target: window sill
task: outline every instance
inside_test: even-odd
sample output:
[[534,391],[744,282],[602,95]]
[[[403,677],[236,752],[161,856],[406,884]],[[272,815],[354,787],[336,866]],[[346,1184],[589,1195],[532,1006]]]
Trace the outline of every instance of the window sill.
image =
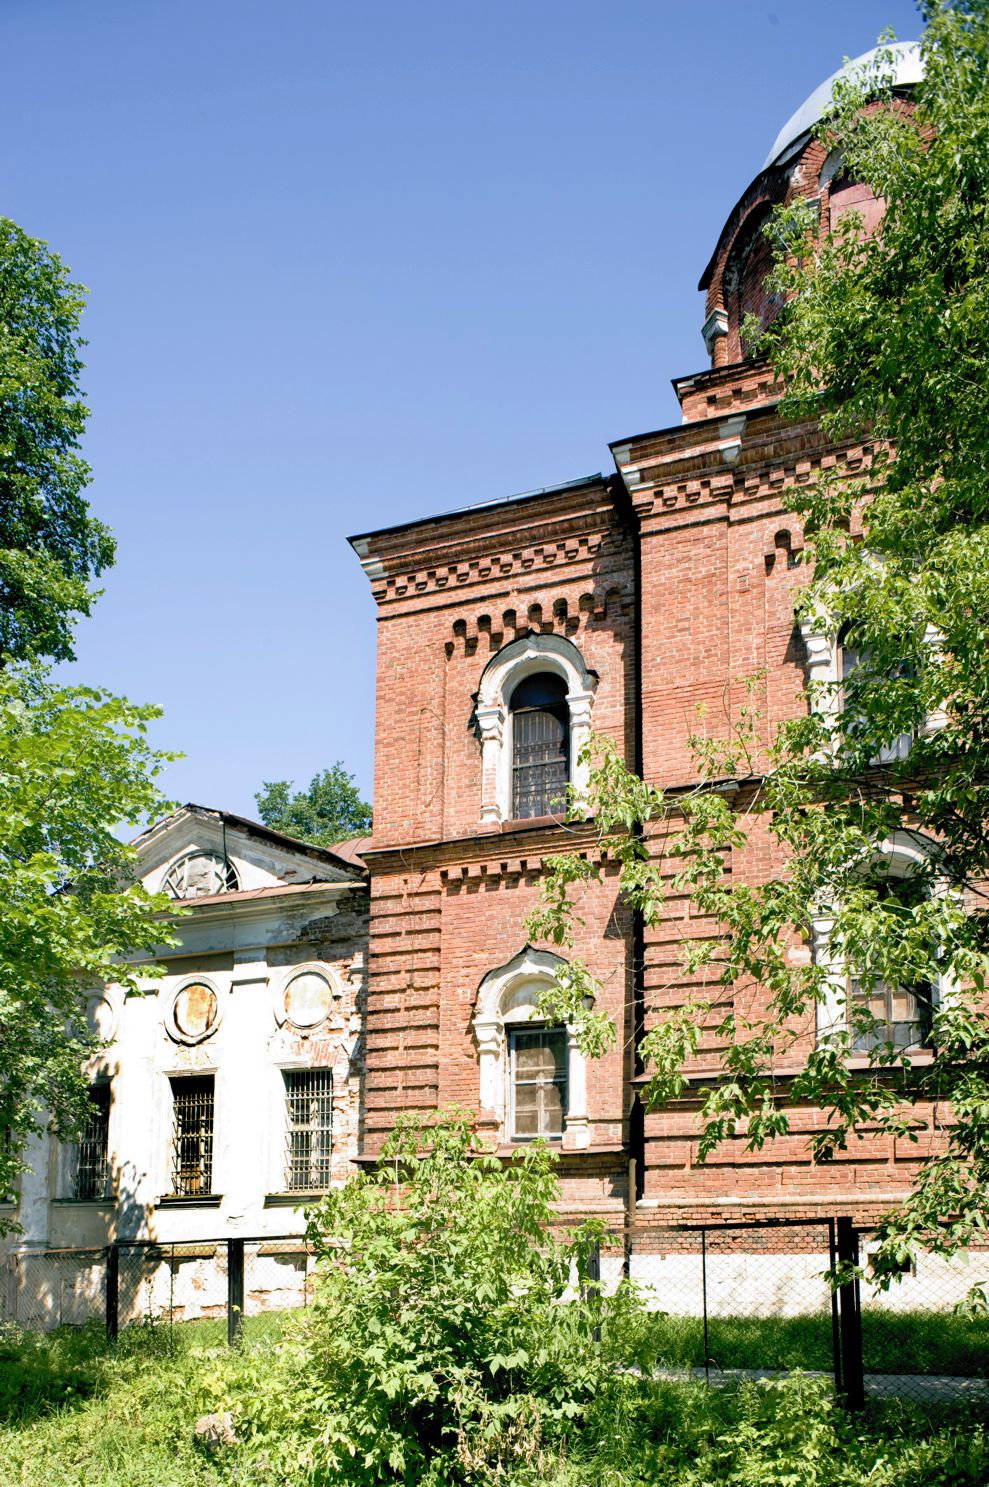
[[218,1208],[222,1202],[222,1194],[203,1194],[190,1196],[182,1195],[166,1195],[159,1198],[156,1207],[161,1208],[186,1208],[199,1207]]
[[76,1209],[81,1207],[94,1208],[112,1208],[116,1206],[116,1199],[113,1195],[100,1198],[84,1198],[64,1197],[56,1198],[51,1200],[53,1207],[64,1207]]
[[279,1192],[267,1194],[264,1199],[264,1207],[299,1207],[313,1204],[325,1197],[329,1189],[313,1189],[288,1192]]

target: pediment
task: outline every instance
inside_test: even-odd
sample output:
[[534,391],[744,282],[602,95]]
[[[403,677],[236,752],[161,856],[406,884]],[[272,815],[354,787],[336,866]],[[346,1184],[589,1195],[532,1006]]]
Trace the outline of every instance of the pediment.
[[216,893],[322,881],[330,882],[359,881],[363,875],[353,864],[336,857],[331,851],[293,840],[252,821],[209,808],[187,805],[143,832],[135,841],[137,877],[149,891],[169,891],[177,898],[191,898]]

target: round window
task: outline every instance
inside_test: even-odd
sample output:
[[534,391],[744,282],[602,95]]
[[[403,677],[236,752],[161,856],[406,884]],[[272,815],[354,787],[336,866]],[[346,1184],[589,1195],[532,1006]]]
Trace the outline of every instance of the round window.
[[173,1012],[175,1024],[179,1032],[187,1038],[196,1039],[205,1037],[213,1028],[217,1020],[218,1004],[215,992],[204,983],[191,983],[180,990],[175,1000]]
[[214,853],[194,851],[176,861],[165,875],[162,882],[162,890],[177,899],[188,899],[236,890],[240,887],[236,869],[225,857]]
[[292,978],[285,989],[285,1016],[299,1028],[310,1028],[324,1020],[330,1010],[332,999],[332,990],[326,978],[315,971],[304,971]]

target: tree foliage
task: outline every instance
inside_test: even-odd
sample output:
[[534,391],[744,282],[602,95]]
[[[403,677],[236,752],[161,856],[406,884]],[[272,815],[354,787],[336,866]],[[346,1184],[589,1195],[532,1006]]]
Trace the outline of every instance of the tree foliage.
[[[374,1169],[354,1176],[309,1212],[308,1236],[318,1252],[317,1298],[294,1342],[296,1370],[282,1381],[290,1407],[270,1396],[237,1408],[238,1424],[262,1452],[271,1445],[270,1425],[291,1415],[294,1425],[286,1456],[305,1463],[312,1480],[345,1483],[473,1483],[505,1480],[507,1467],[538,1476],[541,1453],[564,1442],[617,1379],[609,1351],[615,1330],[636,1305],[626,1287],[607,1297],[588,1276],[587,1258],[600,1230],[589,1222],[570,1235],[554,1234],[555,1157],[543,1143],[534,1143],[508,1165],[485,1149],[473,1132],[471,1117],[454,1109],[424,1123],[416,1115],[400,1119]],[[269,1460],[270,1480],[282,1480],[279,1460]]]
[[21,1154],[25,1137],[50,1117],[55,1132],[73,1134],[85,1113],[86,1090],[79,1069],[99,1043],[85,1021],[87,996],[110,980],[132,988],[135,972],[117,957],[134,952],[150,954],[170,937],[156,915],[175,906],[166,897],[150,895],[132,881],[132,852],[114,836],[114,827],[160,812],[163,804],[154,780],[167,757],[150,748],[145,729],[158,712],[94,690],[56,686],[36,672],[11,669],[0,673],[0,1129],[0,1195],[10,1191],[23,1164]]
[[83,494],[92,474],[79,449],[88,411],[79,392],[82,341],[78,329],[86,292],[70,278],[59,257],[44,243],[31,238],[9,219],[0,217],[0,661],[42,656],[63,660],[72,656],[72,629],[77,616],[89,614],[92,598],[90,580],[113,562],[115,544],[107,528],[92,516]]
[[[841,150],[850,179],[866,181],[886,204],[881,229],[869,238],[853,213],[822,238],[815,207],[779,209],[769,230],[786,247],[773,276],[787,307],[758,345],[784,381],[783,415],[817,419],[828,442],[865,438],[875,453],[861,480],[830,473],[785,495],[803,525],[809,576],[794,601],[833,641],[849,635],[862,662],[843,683],[819,684],[808,713],[770,735],[757,705],[758,679],[724,730],[699,728],[694,742],[701,784],[677,801],[630,775],[609,747],[598,754],[590,793],[604,844],[620,858],[624,891],[650,924],[665,914],[664,890],[684,891],[722,928],[714,939],[684,943],[683,961],[713,992],[657,1022],[641,1047],[652,1077],[645,1098],[661,1104],[683,1089],[683,1063],[713,1030],[724,1047],[722,1075],[704,1094],[701,1154],[739,1131],[753,1150],[790,1128],[792,1110],[801,1103],[824,1107],[827,1122],[811,1139],[816,1161],[825,1162],[864,1128],[915,1141],[919,1107],[932,1108],[941,1139],[920,1166],[914,1193],[884,1224],[882,1258],[892,1272],[916,1243],[942,1250],[969,1242],[989,1228],[989,912],[989,329],[989,3],[930,0],[922,45],[925,71],[912,112],[892,99],[889,57],[882,50],[867,74],[843,79],[822,130],[829,148]],[[887,985],[934,993],[929,1049],[904,1053],[846,985],[852,970],[863,993]],[[768,830],[780,872],[759,885],[731,880],[725,864]],[[560,892],[559,869],[533,928],[563,944],[573,940],[574,893]],[[844,1014],[822,1032],[794,1078],[778,1073],[835,999]],[[920,849],[906,888],[889,893],[889,844]],[[578,1019],[591,985],[574,976],[548,1009]],[[829,926],[829,954],[808,955],[812,919]],[[712,1011],[730,988],[733,1011]]]
[[368,834],[371,829],[371,806],[361,796],[352,774],[347,771],[342,761],[312,777],[307,790],[292,792],[292,781],[265,782],[255,798],[261,820],[266,826],[315,845],[330,846],[339,841]]

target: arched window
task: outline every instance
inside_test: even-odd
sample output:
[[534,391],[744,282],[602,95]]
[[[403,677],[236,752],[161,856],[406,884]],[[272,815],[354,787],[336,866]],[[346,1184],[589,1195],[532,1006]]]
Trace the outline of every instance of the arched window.
[[589,1145],[586,1062],[570,1029],[543,1022],[538,1007],[540,993],[553,983],[558,968],[564,964],[558,956],[526,946],[514,959],[487,974],[479,987],[473,1025],[479,1052],[480,1106],[496,1118],[501,1140],[564,1139],[569,1148]]
[[[867,1053],[876,1048],[889,1045],[901,1050],[922,1048],[929,1043],[934,1008],[951,994],[953,982],[947,976],[939,976],[934,984],[923,982],[905,984],[876,974],[876,968],[868,966],[869,952],[867,945],[858,965],[847,956],[834,931],[835,923],[832,914],[821,914],[812,920],[815,959],[828,967],[828,996],[818,1007],[818,1042],[826,1042],[835,1031],[847,1029],[852,1053]],[[875,886],[877,909],[892,915],[910,915],[921,900],[950,890],[927,870],[930,844],[910,833],[900,833],[877,848],[873,861],[863,864],[863,882]]]
[[541,672],[524,677],[512,691],[509,702],[512,743],[512,815],[514,819],[541,817],[562,809],[569,775],[569,714],[566,682],[557,673]]
[[530,635],[506,645],[489,662],[481,675],[473,717],[482,753],[480,816],[482,822],[496,823],[542,816],[559,811],[568,782],[580,793],[588,787],[589,765],[582,751],[590,736],[591,713],[597,677],[585,664],[579,649],[563,636]]

